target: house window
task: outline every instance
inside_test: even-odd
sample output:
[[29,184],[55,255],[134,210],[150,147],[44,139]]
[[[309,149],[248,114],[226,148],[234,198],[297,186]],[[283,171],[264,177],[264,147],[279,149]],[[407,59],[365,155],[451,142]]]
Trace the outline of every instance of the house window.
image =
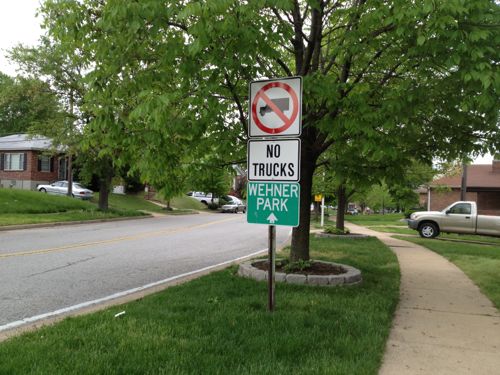
[[20,171],[24,170],[24,153],[7,153],[5,154],[4,155],[4,170],[9,171]]
[[52,158],[48,156],[44,155],[40,155],[38,158],[38,170],[42,172],[51,172],[51,166]]

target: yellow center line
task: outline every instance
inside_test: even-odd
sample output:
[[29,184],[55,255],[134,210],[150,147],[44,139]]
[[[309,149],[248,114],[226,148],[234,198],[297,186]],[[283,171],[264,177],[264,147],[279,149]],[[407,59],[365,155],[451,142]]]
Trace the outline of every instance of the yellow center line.
[[91,246],[127,241],[131,241],[156,236],[167,234],[174,234],[188,231],[213,225],[235,220],[234,216],[233,218],[225,219],[207,223],[194,225],[182,228],[161,230],[142,233],[135,235],[114,238],[106,240],[97,241],[73,244],[52,248],[34,250],[19,252],[0,254],[0,259],[12,257],[32,255],[44,254],[66,250],[83,248]]

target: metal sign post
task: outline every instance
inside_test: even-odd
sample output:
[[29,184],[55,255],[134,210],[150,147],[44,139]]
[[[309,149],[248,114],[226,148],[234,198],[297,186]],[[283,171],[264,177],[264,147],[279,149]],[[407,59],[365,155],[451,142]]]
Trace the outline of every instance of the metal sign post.
[[251,82],[249,89],[249,123],[248,134],[249,138],[247,159],[248,173],[247,222],[257,224],[269,224],[268,229],[269,255],[268,266],[268,310],[272,312],[275,306],[275,263],[276,241],[276,225],[294,227],[299,226],[300,197],[300,160],[301,140],[293,137],[300,137],[302,130],[302,77],[286,77],[284,78]]
[[276,242],[276,228],[273,224],[268,227],[269,236],[268,241],[269,242],[268,257],[269,262],[268,267],[268,310],[272,312],[274,310],[275,302],[275,264]]

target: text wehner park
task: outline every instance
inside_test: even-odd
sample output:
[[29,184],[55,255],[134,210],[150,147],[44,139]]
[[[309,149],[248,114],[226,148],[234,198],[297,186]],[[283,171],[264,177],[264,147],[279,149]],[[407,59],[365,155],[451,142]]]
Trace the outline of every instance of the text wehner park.
[[250,195],[254,196],[267,197],[290,198],[297,198],[299,189],[298,185],[292,184],[281,184],[277,183],[273,184],[259,183],[249,184],[249,189]]

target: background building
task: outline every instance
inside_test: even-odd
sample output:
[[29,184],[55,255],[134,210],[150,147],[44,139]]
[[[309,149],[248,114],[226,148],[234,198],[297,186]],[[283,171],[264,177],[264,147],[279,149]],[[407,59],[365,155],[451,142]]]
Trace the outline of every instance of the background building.
[[[493,160],[492,164],[469,165],[467,168],[467,181],[466,200],[477,202],[479,213],[483,214],[500,215],[500,160]],[[443,177],[433,181],[427,189],[420,189],[420,204],[434,211],[443,209],[452,203],[460,200],[461,192],[461,174],[455,176]]]
[[58,180],[62,180],[66,179],[67,169],[67,159],[60,153],[54,156],[52,145],[50,139],[43,137],[36,136],[31,138],[26,134],[17,134],[4,137],[0,137],[0,187],[7,188],[14,188],[34,190],[38,184],[47,184]]

